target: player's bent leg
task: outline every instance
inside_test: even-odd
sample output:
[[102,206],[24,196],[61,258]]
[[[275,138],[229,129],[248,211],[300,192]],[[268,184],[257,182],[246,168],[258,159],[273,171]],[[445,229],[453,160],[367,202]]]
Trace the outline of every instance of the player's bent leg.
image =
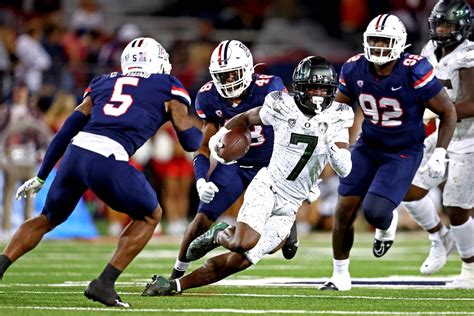
[[233,252],[229,252],[209,259],[199,268],[187,275],[179,279],[171,280],[167,280],[162,277],[158,277],[154,276],[152,282],[147,284],[141,296],[166,296],[178,294],[187,289],[199,287],[217,282],[233,274],[246,269],[253,264],[242,254]]
[[186,253],[191,242],[199,236],[206,232],[212,225],[215,222],[204,213],[197,213],[195,217],[186,229],[181,243],[179,252],[178,257],[174,266],[171,274],[169,278],[174,279],[182,277],[189,265],[189,261],[186,257]]
[[219,244],[216,239],[218,233],[228,228],[229,227],[228,223],[220,222],[212,226],[209,230],[192,241],[187,250],[186,255],[187,260],[192,261],[198,260],[203,257],[209,252],[219,246]]
[[17,231],[16,231],[11,240],[6,247],[3,253],[0,257],[0,280],[2,279],[3,275],[9,266],[20,257],[29,251],[35,248],[41,240],[44,235],[55,227],[56,225],[51,223],[45,215],[42,214],[37,217],[31,219],[24,222]]
[[130,307],[130,305],[120,299],[114,288],[115,282],[123,271],[145,246],[152,236],[155,229],[161,219],[162,210],[159,205],[152,214],[141,219],[134,219],[125,229],[120,236],[117,249],[109,263],[98,278],[92,281],[88,286],[84,293],[87,298],[101,303],[107,306],[126,307]]
[[363,209],[365,217],[369,224],[377,228],[376,229],[373,245],[373,253],[375,257],[383,257],[391,247],[394,241],[398,220],[398,213],[396,210],[397,205],[396,205],[388,198],[372,193],[368,193],[365,198],[363,204]]

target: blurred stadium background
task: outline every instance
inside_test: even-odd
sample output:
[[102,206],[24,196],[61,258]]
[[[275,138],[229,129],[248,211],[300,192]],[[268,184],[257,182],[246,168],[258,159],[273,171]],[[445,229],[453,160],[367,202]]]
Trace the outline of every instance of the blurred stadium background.
[[[208,68],[210,54],[218,42],[225,39],[237,39],[246,43],[253,53],[258,72],[281,76],[289,88],[293,68],[300,59],[308,55],[321,55],[328,59],[339,69],[344,61],[362,49],[362,34],[369,20],[380,13],[392,12],[402,19],[408,31],[411,52],[418,53],[427,38],[427,18],[435,0],[337,0],[327,1],[295,0],[217,0],[213,1],[169,0],[1,0],[0,5],[0,161],[1,239],[8,240],[12,232],[24,218],[40,211],[44,201],[46,190],[42,190],[36,199],[18,202],[12,199],[17,186],[34,175],[48,142],[79,101],[89,81],[98,74],[120,70],[120,53],[128,41],[137,36],[152,36],[165,46],[170,54],[173,67],[172,73],[180,79],[194,97],[201,86],[210,79]],[[132,162],[143,171],[156,189],[165,212],[163,224],[157,234],[181,235],[197,204],[192,168],[191,157],[181,150],[170,128],[164,128],[135,155]],[[110,209],[88,191],[71,218],[50,234],[49,238],[92,238],[102,235],[117,235],[129,219]],[[298,220],[300,233],[330,229],[338,179],[329,171],[324,176],[326,180],[321,187],[322,195],[318,202],[301,210]],[[416,229],[414,222],[402,212],[401,228]],[[235,214],[236,207],[229,211],[229,215]],[[440,201],[435,191],[433,198]]]

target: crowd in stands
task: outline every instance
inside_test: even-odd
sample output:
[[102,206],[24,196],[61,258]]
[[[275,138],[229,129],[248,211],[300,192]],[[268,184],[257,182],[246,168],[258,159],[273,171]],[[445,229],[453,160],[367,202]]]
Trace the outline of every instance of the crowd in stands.
[[[16,186],[33,175],[49,141],[75,107],[91,79],[97,75],[120,70],[120,53],[130,40],[139,36],[152,36],[165,45],[170,54],[173,75],[178,77],[194,98],[199,88],[210,79],[208,68],[211,52],[220,40],[236,38],[248,44],[260,66],[257,72],[280,75],[288,84],[294,64],[306,55],[323,55],[337,66],[362,49],[361,34],[370,19],[380,12],[391,12],[399,16],[407,27],[413,52],[419,52],[425,37],[427,15],[435,0],[343,0],[325,1],[324,5],[308,0],[293,1],[289,0],[225,0],[205,1],[181,0],[155,1],[155,9],[142,12],[130,3],[130,11],[125,1],[76,0],[3,0],[0,4],[0,159],[0,168],[3,179],[0,194],[3,231],[10,229],[10,210]],[[166,233],[181,235],[198,202],[195,190],[191,157],[181,149],[171,129],[164,128],[133,157],[133,163],[143,171],[156,189],[165,212]],[[322,196],[318,203],[299,213],[300,230],[330,229],[338,178],[328,172],[321,188]],[[184,17],[192,17],[192,35],[170,39],[166,29],[155,29],[152,35],[137,23],[132,23],[133,17],[145,15],[157,20]],[[129,219],[116,214],[88,192],[84,197],[94,217],[108,220],[108,233],[117,234]],[[125,18],[112,27],[106,23],[117,10],[106,6],[121,6],[120,12]],[[31,201],[27,201],[24,216],[31,216]]]

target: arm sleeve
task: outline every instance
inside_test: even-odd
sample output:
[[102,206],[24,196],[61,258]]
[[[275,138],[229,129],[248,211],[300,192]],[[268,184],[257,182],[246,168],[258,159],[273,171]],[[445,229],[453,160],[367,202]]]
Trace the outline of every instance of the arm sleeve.
[[62,127],[53,139],[48,147],[42,164],[38,173],[38,177],[42,180],[46,180],[49,174],[59,159],[64,153],[71,140],[86,124],[91,116],[87,116],[81,112],[76,110],[71,114],[65,122]]

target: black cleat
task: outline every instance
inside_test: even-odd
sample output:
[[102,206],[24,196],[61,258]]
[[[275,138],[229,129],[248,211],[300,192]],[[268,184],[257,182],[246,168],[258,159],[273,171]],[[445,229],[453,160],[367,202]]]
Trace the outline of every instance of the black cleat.
[[174,296],[180,293],[176,290],[176,282],[172,280],[169,280],[161,276],[154,275],[151,282],[146,285],[144,290],[140,296]]
[[87,298],[101,303],[107,306],[122,307],[126,308],[130,307],[130,304],[121,300],[121,299],[112,286],[107,286],[97,279],[90,282],[87,288],[84,293]]
[[379,239],[374,239],[373,246],[373,255],[378,258],[384,256],[388,251],[391,247],[393,243],[393,240],[383,241],[377,240]]
[[328,281],[323,284],[323,285],[319,287],[319,290],[324,291],[339,291],[339,290],[333,282]]
[[174,268],[173,268],[172,272],[169,278],[169,280],[172,280],[177,279],[181,277],[185,274],[185,271],[178,270]]
[[297,234],[296,221],[295,221],[290,231],[290,233],[285,242],[285,243],[282,248],[282,253],[284,258],[288,260],[294,258],[297,252],[299,243],[298,240]]
[[194,261],[199,259],[205,256],[209,252],[219,246],[219,245],[215,240],[218,232],[226,229],[229,225],[225,222],[221,222],[216,224],[211,228],[203,234],[198,237],[192,241],[187,250],[186,254],[186,258],[190,261]]

